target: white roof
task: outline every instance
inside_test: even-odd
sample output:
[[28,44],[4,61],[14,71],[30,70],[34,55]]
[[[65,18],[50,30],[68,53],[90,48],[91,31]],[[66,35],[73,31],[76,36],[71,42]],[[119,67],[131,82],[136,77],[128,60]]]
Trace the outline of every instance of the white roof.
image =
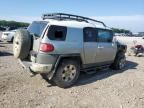
[[86,27],[91,27],[95,28],[96,27],[97,28],[108,29],[110,28],[105,27],[101,24],[97,23],[92,23],[94,22],[90,23],[84,22],[85,21],[81,22],[73,20],[62,20],[62,21],[50,19],[47,19],[43,21],[48,21],[49,23],[49,25],[56,25],[69,27],[76,28],[82,28],[82,29]]

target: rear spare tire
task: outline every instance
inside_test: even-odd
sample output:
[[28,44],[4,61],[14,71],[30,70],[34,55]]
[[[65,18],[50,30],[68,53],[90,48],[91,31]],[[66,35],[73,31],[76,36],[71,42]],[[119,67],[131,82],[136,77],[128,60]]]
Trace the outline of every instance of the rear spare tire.
[[17,31],[14,38],[13,43],[13,53],[15,58],[24,59],[28,56],[31,46],[31,36],[29,32],[25,29],[21,29],[17,30]]

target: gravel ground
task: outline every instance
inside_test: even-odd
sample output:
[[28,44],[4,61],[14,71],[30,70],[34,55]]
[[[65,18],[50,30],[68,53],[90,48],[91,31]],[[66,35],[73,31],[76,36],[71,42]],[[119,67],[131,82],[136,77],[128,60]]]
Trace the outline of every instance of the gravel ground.
[[144,61],[144,57],[139,57],[127,56],[127,65],[125,69],[121,71],[114,71],[109,69],[101,71],[91,75],[83,74],[81,75],[79,80],[76,85],[72,87],[67,89],[63,89],[56,86],[52,86],[47,82],[39,75],[32,77],[30,73],[24,70],[21,67],[16,59],[13,58],[12,51],[12,45],[5,42],[0,42],[0,108],[144,108],[144,67],[143,63]]

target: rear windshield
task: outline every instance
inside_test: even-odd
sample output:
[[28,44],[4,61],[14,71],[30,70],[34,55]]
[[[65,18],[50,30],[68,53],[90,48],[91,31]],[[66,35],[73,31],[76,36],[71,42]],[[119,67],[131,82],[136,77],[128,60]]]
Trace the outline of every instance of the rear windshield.
[[47,24],[47,22],[34,22],[28,27],[28,31],[38,37],[40,37]]

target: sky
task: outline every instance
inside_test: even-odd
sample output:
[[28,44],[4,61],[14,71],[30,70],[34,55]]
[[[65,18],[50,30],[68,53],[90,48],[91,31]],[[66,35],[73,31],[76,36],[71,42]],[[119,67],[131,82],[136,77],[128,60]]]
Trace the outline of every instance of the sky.
[[133,32],[139,32],[144,31],[144,0],[1,0],[0,5],[0,19],[7,20],[11,20],[28,22],[32,22],[33,20],[37,20],[41,19],[42,14],[46,13],[61,12],[89,17],[99,20],[103,21],[104,22],[110,27],[122,28],[130,30]]

